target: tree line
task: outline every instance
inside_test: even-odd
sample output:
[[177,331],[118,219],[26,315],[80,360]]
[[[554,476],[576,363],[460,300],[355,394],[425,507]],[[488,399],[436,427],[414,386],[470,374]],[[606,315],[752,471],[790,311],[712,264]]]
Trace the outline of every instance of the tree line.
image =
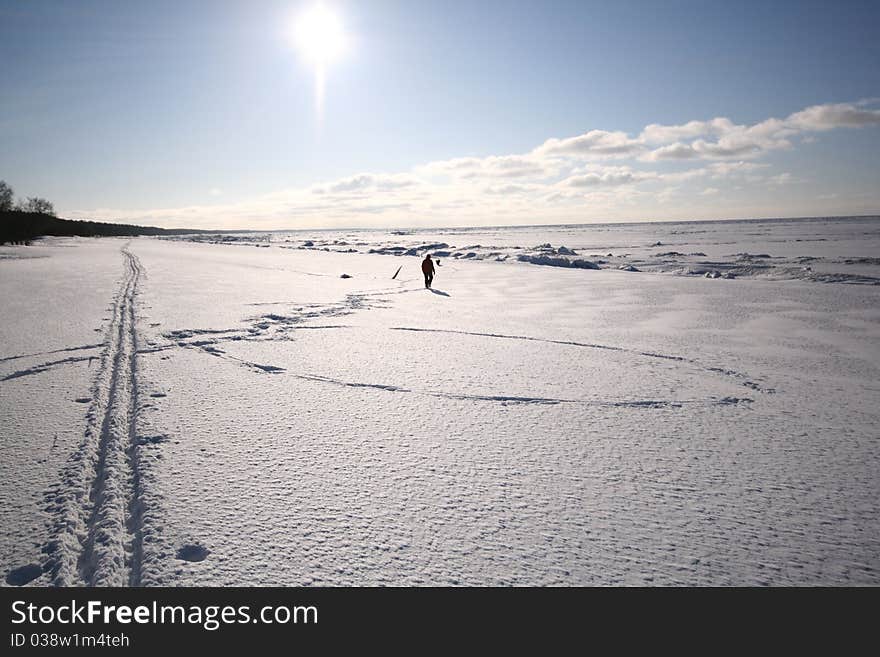
[[106,236],[163,235],[202,232],[182,229],[164,229],[160,228],[79,220],[68,220],[57,217],[52,203],[39,197],[29,197],[15,202],[13,190],[5,181],[0,181],[0,245],[7,243],[29,245],[33,240],[43,236],[81,236],[85,237]]
[[12,188],[4,181],[0,180],[0,212],[18,212],[44,214],[51,216],[56,216],[55,210],[53,204],[48,200],[38,197],[28,197],[14,202],[14,193]]

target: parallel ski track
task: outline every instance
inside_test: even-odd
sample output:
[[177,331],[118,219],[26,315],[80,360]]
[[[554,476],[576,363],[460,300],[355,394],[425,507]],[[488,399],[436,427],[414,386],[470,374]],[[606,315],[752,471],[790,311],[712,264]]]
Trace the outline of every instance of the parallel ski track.
[[49,508],[53,519],[52,538],[45,549],[53,583],[60,586],[139,586],[141,579],[142,549],[142,489],[136,431],[136,415],[138,406],[137,363],[138,339],[136,325],[135,301],[143,269],[138,259],[125,245],[121,251],[125,259],[125,272],[112,306],[112,316],[106,331],[105,348],[101,355],[101,363],[93,386],[84,439],[65,467],[59,486],[48,494]]

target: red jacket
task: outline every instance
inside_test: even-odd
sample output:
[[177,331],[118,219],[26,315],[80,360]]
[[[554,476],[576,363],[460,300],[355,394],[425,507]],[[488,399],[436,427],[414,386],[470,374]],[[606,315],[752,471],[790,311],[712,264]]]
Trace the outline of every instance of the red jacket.
[[423,273],[428,274],[433,274],[435,270],[434,268],[433,261],[429,258],[427,258],[422,261],[422,269]]

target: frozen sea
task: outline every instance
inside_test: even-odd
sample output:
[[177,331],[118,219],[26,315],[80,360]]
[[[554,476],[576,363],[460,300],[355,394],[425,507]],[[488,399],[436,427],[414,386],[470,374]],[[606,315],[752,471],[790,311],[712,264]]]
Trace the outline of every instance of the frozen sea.
[[[30,247],[0,247],[0,570],[7,585],[878,585],[880,578],[880,217],[855,218],[498,228],[302,231],[124,239],[47,238]],[[438,261],[433,290],[424,289],[419,264],[426,253]]]

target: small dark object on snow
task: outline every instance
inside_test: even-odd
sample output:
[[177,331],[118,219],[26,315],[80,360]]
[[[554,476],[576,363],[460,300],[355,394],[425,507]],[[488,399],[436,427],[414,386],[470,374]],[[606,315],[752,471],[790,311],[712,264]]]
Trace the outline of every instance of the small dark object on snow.
[[32,581],[41,575],[43,571],[39,565],[35,564],[30,564],[11,570],[6,577],[6,583],[11,586],[22,586]]
[[180,548],[177,553],[177,558],[182,560],[194,562],[203,561],[208,555],[210,551],[201,545],[189,544]]
[[353,277],[347,274],[343,273],[340,277],[340,278],[345,279],[351,278]]

